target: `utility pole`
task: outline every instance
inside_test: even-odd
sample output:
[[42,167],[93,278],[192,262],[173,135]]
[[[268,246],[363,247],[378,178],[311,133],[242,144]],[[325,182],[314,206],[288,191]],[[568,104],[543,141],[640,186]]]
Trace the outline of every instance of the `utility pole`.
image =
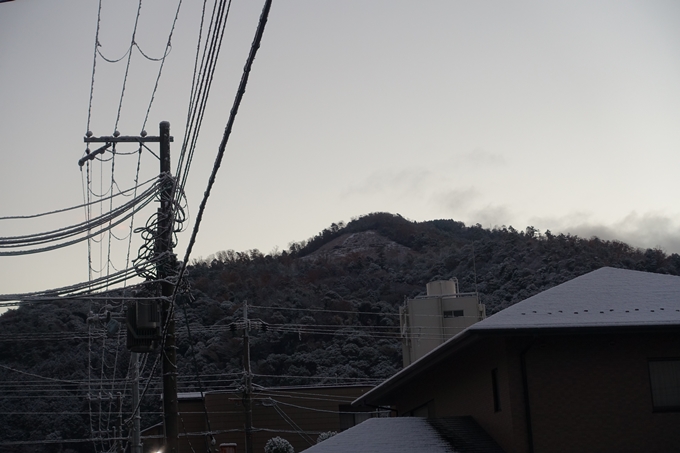
[[160,206],[158,210],[158,222],[156,242],[155,246],[156,256],[159,260],[157,266],[157,278],[161,283],[162,308],[161,313],[161,318],[164,323],[163,330],[165,339],[162,354],[163,396],[164,427],[165,435],[165,448],[164,453],[178,453],[178,415],[176,350],[174,313],[171,299],[175,286],[167,280],[175,272],[175,258],[172,252],[173,208],[173,181],[171,177],[170,154],[170,123],[163,120],[160,124],[160,175],[161,181]]
[[252,436],[252,378],[250,364],[249,335],[250,324],[248,318],[248,308],[247,301],[244,301],[243,307],[244,325],[244,334],[243,359],[245,370],[245,396],[244,400],[246,420],[245,433],[246,443],[246,453],[253,453]]
[[[158,142],[160,146],[160,205],[157,215],[157,229],[154,247],[156,264],[156,277],[160,284],[161,313],[162,331],[166,335],[162,353],[163,395],[163,403],[165,442],[164,453],[178,453],[178,417],[176,347],[174,314],[171,303],[174,287],[170,280],[176,270],[176,261],[173,251],[173,213],[174,181],[171,175],[170,152],[170,143],[174,140],[170,135],[170,124],[166,120],[159,124],[160,135],[152,137],[143,132],[140,136],[122,136],[117,132],[112,136],[93,137],[89,130],[83,141],[87,143],[104,143],[104,145],[94,151],[86,150],[86,155],[77,162],[81,167],[106,151],[117,143],[143,143]],[[133,408],[139,407],[138,384],[138,357],[136,352],[150,352],[158,339],[153,333],[151,337],[141,336],[141,344],[130,345],[128,335],[128,348],[132,350],[138,348],[131,357],[135,364],[136,376],[133,385]],[[139,412],[134,415],[133,441],[132,453],[141,453]],[[133,335],[139,340],[140,335]]]

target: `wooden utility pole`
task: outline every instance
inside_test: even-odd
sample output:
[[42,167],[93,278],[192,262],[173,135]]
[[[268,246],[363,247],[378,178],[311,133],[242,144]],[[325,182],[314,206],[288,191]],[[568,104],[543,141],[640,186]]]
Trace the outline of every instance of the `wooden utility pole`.
[[178,415],[176,349],[174,312],[171,301],[175,286],[167,280],[175,271],[175,258],[172,252],[173,218],[173,181],[171,177],[170,154],[170,123],[163,120],[160,124],[160,175],[161,181],[160,206],[158,210],[157,234],[155,248],[158,261],[157,268],[157,279],[161,281],[162,315],[164,338],[164,344],[162,353],[163,396],[165,443],[164,453],[178,453]]
[[249,331],[250,327],[248,317],[248,308],[247,301],[244,301],[243,307],[244,325],[244,334],[243,359],[245,370],[245,386],[244,399],[246,420],[245,433],[245,439],[246,453],[253,453],[252,436],[252,378],[250,364],[249,335]]
[[[160,146],[160,205],[157,215],[157,229],[154,247],[156,264],[156,276],[160,283],[162,333],[166,334],[162,352],[163,400],[165,443],[164,453],[178,453],[178,415],[176,349],[174,313],[171,303],[174,287],[170,280],[176,272],[176,261],[173,251],[173,230],[174,216],[173,212],[174,182],[171,174],[170,143],[174,140],[170,135],[170,123],[165,121],[159,124],[160,136],[148,136],[144,133],[140,136],[122,136],[116,132],[113,136],[93,137],[90,131],[84,139],[86,143],[104,143],[104,145],[94,151],[86,150],[86,155],[77,162],[81,166],[95,159],[117,143],[145,143],[158,142]],[[132,452],[141,452],[141,443],[139,433],[139,411],[134,416],[133,441]],[[133,407],[138,408],[138,374],[136,374]],[[138,373],[138,358],[136,352],[130,359],[134,361],[136,373]],[[146,338],[150,343],[144,347],[149,348],[157,338]],[[129,345],[128,349],[135,349]],[[146,348],[142,352],[148,352]]]

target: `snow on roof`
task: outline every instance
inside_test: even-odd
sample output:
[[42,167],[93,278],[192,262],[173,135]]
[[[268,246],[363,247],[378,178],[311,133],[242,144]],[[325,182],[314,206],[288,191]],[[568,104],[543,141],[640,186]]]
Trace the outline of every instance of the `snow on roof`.
[[540,293],[501,311],[470,327],[470,331],[480,331],[512,329],[524,329],[631,326],[680,325],[680,277],[636,271],[603,267]]
[[433,453],[454,453],[450,447],[429,424],[426,419],[417,417],[397,417],[395,418],[371,418],[316,445],[304,450],[304,453],[404,453],[424,452]]
[[178,392],[177,396],[179,400],[180,399],[202,399],[204,395],[203,393],[199,392]]

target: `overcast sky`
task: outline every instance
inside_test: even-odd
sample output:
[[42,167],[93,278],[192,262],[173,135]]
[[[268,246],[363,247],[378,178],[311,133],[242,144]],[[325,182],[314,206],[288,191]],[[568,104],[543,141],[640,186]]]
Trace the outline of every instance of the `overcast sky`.
[[[489,227],[508,225],[623,240],[635,245],[680,253],[680,177],[680,2],[670,1],[378,1],[275,0],[226,156],[209,203],[193,257],[205,257],[220,250],[257,248],[265,252],[314,235],[332,223],[376,211],[395,212],[415,221],[448,218]],[[31,214],[79,204],[83,202],[83,178],[77,162],[84,152],[98,10],[94,0],[20,0],[0,4],[0,216]],[[191,227],[212,166],[263,3],[234,0],[218,70],[187,189]],[[182,137],[202,2],[184,1],[146,130],[155,135],[159,121],[171,121],[175,152]],[[41,290],[86,280],[88,248],[82,245],[58,251],[22,257],[0,257],[0,293]],[[139,135],[158,67],[134,49],[118,128],[123,135]],[[126,61],[114,64],[97,59],[90,130],[97,136],[113,133]],[[102,0],[99,51],[110,60],[122,57],[129,46],[138,0]],[[162,56],[177,5],[176,1],[143,0],[136,42],[149,57]],[[0,221],[0,236],[42,231],[84,220],[80,210],[58,219],[27,222]],[[116,158],[116,181],[123,189],[131,186],[137,158]],[[140,161],[144,178],[158,174],[158,162],[148,153]],[[116,258],[125,255],[126,241],[113,241]],[[190,232],[184,232],[177,250],[182,256]]]

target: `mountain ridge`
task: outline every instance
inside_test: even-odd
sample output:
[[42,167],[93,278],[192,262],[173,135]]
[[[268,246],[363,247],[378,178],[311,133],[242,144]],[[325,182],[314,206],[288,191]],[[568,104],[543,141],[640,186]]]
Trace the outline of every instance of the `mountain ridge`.
[[[445,219],[416,222],[388,213],[372,213],[345,223],[333,224],[308,240],[291,244],[287,250],[266,255],[256,250],[218,252],[206,260],[194,260],[176,305],[179,387],[184,392],[200,390],[197,375],[201,376],[204,391],[239,387],[242,376],[242,339],[229,327],[243,318],[244,301],[248,301],[250,319],[266,323],[269,330],[251,332],[251,362],[256,384],[264,386],[379,382],[402,368],[398,308],[405,298],[422,294],[428,281],[457,277],[462,292],[478,291],[489,315],[544,290],[603,266],[680,275],[680,256],[655,249],[638,249],[621,242],[538,231],[531,226],[520,232],[511,227],[489,229]],[[129,374],[129,354],[125,348],[124,327],[113,335],[104,321],[88,322],[88,313],[122,315],[123,305],[105,298],[82,302],[26,303],[1,315],[0,381],[4,382],[5,396],[0,399],[0,438],[8,440],[73,439],[90,437],[91,413],[97,415],[112,403],[86,397],[119,389],[125,394],[130,388],[116,384]],[[158,422],[158,381],[152,381],[149,393],[143,398],[144,426]],[[68,444],[68,448],[83,453],[92,449],[86,444]],[[147,377],[158,354],[149,354],[144,372]],[[24,446],[3,451],[50,451]],[[31,374],[36,383],[29,387],[22,372]],[[123,410],[131,410],[126,400]],[[35,411],[34,415],[15,415]]]

